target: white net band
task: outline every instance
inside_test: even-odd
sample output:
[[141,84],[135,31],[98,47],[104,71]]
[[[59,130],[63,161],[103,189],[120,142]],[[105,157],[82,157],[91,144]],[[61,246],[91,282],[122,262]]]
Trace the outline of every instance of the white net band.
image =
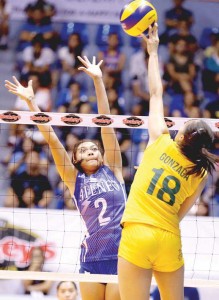
[[[31,278],[33,280],[38,280],[61,281],[65,281],[88,282],[95,282],[114,283],[118,283],[118,275],[89,274],[69,273],[47,272],[35,272],[27,271],[29,272],[19,271],[21,272],[15,271],[0,271],[0,279],[10,279],[27,280]],[[184,286],[189,287],[208,287],[219,288],[219,280],[215,280],[195,279],[189,279],[185,278]],[[155,280],[153,277],[152,281],[152,285],[157,285]]]
[[[0,123],[20,124],[33,125],[38,125],[43,124],[43,125],[66,126],[73,126],[96,127],[102,127],[125,128],[147,129],[148,117],[146,116],[139,116],[117,115],[82,114],[50,113],[38,112],[16,111],[6,111],[0,110]],[[165,118],[166,124],[170,130],[177,130],[182,127],[184,123],[190,120],[189,118],[174,118]],[[206,121],[212,129],[213,131],[217,131],[219,127],[219,119],[207,119],[202,118],[202,120]]]

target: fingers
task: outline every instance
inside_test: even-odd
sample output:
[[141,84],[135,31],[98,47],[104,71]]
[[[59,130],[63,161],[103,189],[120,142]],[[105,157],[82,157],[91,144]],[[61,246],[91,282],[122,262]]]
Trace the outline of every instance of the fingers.
[[16,91],[8,89],[8,93],[9,92],[15,95],[19,95],[18,94]]
[[156,38],[158,35],[158,25],[156,22],[153,27],[153,34]]
[[156,37],[155,38],[158,36],[158,24],[156,23],[154,23],[153,28],[150,24],[148,32],[149,39],[150,38]]
[[[91,64],[91,63],[87,57],[88,56],[84,56],[84,58],[83,58],[79,56],[77,56],[77,57],[86,68],[88,68]],[[92,63],[92,65],[96,65],[100,67],[103,62],[103,60],[101,60],[97,65],[96,62],[96,56],[93,56]]]
[[[87,66],[89,65],[82,57],[78,56],[77,57],[85,67],[89,67]],[[88,62],[89,62],[89,61],[88,60]]]
[[87,72],[87,69],[84,67],[79,67],[78,70],[82,71]]
[[148,31],[148,35],[150,39],[153,35],[153,29],[151,25],[150,25]]
[[97,65],[100,67],[102,65],[103,61],[102,59]]
[[32,80],[29,80],[28,83],[28,87],[32,87]]
[[146,35],[142,34],[139,36],[141,36],[146,43],[147,43],[148,39]]
[[5,85],[16,88],[18,87],[13,83],[7,80],[5,80]]
[[90,63],[91,64],[87,57],[88,56],[84,56],[84,59],[89,67]]
[[17,86],[20,86],[20,83],[15,76],[12,76],[13,79]]
[[5,87],[9,90],[7,91],[11,92],[14,91],[12,92],[17,92],[17,88],[15,88],[9,85],[5,84]]

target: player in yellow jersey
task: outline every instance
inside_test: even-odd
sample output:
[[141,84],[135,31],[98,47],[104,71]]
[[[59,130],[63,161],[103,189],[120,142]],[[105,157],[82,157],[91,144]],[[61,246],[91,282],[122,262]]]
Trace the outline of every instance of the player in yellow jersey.
[[142,36],[147,44],[147,50],[149,54],[148,73],[150,97],[150,106],[148,122],[149,141],[141,163],[136,173],[122,220],[123,231],[119,249],[119,256],[118,271],[121,300],[149,300],[152,273],[155,277],[160,291],[162,300],[183,300],[184,270],[179,222],[187,213],[201,193],[205,185],[208,173],[214,169],[214,163],[218,161],[218,157],[212,154],[206,149],[212,145],[214,135],[210,127],[203,120],[191,120],[184,124],[183,128],[179,130],[174,141],[170,138],[169,132],[164,120],[162,96],[163,91],[158,64],[158,46],[159,42],[157,24],[149,30],[149,37]]

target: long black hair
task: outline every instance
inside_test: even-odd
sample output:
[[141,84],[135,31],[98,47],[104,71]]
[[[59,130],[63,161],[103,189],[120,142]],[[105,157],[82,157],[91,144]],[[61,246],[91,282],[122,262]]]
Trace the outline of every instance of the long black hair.
[[195,165],[187,169],[187,175],[195,174],[199,176],[203,177],[206,171],[210,173],[215,169],[215,163],[219,161],[219,157],[209,152],[213,144],[214,138],[214,133],[210,127],[205,121],[201,120],[193,120],[188,122],[183,133],[184,137],[182,141],[179,144],[180,151]]
[[81,65],[81,63],[78,58],[78,56],[82,56],[82,54],[84,46],[81,36],[79,32],[74,32],[69,35],[69,38],[73,36],[77,37],[78,41],[78,46],[77,46],[74,48],[69,48],[70,52],[73,53],[75,60],[74,68],[76,69],[77,68]]

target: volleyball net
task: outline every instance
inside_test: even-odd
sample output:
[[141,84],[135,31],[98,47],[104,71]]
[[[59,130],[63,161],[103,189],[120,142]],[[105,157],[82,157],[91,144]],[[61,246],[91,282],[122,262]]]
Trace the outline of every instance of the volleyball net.
[[[57,134],[66,146],[67,150],[71,153],[71,148],[77,139],[81,140],[85,138],[100,139],[100,127],[106,126],[115,128],[121,147],[124,165],[123,172],[128,193],[135,171],[134,166],[138,165],[148,140],[148,134],[147,127],[148,117],[138,116],[90,115],[9,111],[0,111],[0,143],[1,151],[0,186],[0,279],[25,279],[58,281],[63,280],[70,280],[88,282],[117,282],[117,276],[94,274],[79,274],[80,245],[86,230],[77,210],[72,206],[72,202],[56,171],[48,146],[44,141],[36,126],[40,124],[52,125]],[[185,286],[201,287],[206,286],[211,287],[219,286],[219,219],[216,212],[217,208],[217,202],[213,197],[210,203],[210,216],[196,216],[199,202],[195,204],[189,216],[184,219],[181,224],[183,251],[185,262]],[[10,187],[19,190],[24,183],[25,190],[33,187],[28,183],[28,179],[21,176],[19,181],[19,175],[24,173],[27,166],[26,155],[33,153],[36,149],[40,154],[40,162],[35,168],[39,167],[42,181],[38,180],[39,188],[49,189],[45,182],[47,177],[51,187],[51,194],[47,194],[46,205],[40,207],[40,193],[32,195],[30,189],[28,196],[21,199],[12,193]],[[30,263],[30,256],[31,250],[36,247],[40,247],[44,253],[43,271],[30,272],[26,270]],[[171,133],[176,131],[189,119],[185,118],[164,118]],[[203,119],[208,123],[217,136],[219,126],[218,119]],[[209,179],[208,188],[212,197],[217,187],[217,180],[213,177]],[[14,137],[13,144],[10,140],[9,135]]]

